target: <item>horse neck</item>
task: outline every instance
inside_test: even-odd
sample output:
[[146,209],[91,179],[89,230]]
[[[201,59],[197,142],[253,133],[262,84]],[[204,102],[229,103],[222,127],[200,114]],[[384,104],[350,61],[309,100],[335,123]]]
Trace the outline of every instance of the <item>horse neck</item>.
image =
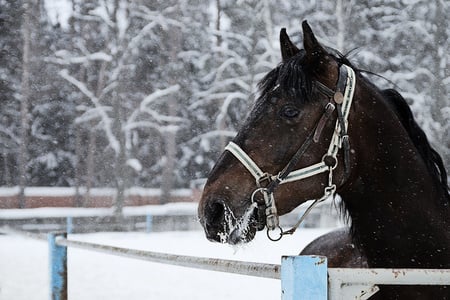
[[393,111],[392,112],[379,94],[355,103],[354,117],[348,121],[353,125],[349,133],[351,140],[353,135],[352,147],[355,151],[355,165],[351,180],[340,193],[352,221],[352,230],[355,241],[366,254],[371,266],[386,267],[390,266],[403,267],[450,267],[450,258],[448,254],[450,247],[450,208],[448,202],[448,193],[442,189],[437,181],[429,172],[424,161]]

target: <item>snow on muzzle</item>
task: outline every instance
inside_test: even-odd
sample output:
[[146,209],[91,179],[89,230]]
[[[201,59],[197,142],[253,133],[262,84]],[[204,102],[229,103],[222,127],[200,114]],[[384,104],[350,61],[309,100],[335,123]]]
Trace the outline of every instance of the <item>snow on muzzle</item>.
[[257,203],[252,203],[239,218],[235,214],[225,202],[221,200],[216,200],[205,208],[203,221],[202,224],[204,227],[207,238],[212,241],[223,243],[227,243],[235,245],[251,241],[255,236],[257,229],[260,230],[261,226],[259,220],[258,207]]

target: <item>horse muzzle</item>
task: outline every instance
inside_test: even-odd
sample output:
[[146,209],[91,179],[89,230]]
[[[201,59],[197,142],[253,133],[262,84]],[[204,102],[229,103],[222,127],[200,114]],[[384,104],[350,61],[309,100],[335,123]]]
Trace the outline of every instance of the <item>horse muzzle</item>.
[[219,199],[209,200],[201,213],[200,220],[205,232],[207,238],[211,241],[235,245],[249,242],[254,238],[256,231],[264,229],[265,225],[265,216],[264,207],[261,207],[254,203],[244,209],[242,213],[238,214],[238,212],[231,209],[224,199],[217,198]]

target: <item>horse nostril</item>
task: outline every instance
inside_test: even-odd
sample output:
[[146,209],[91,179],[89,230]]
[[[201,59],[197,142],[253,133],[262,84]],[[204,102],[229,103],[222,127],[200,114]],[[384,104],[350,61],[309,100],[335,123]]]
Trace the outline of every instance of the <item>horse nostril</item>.
[[212,200],[204,207],[203,216],[203,220],[202,224],[204,228],[206,236],[210,241],[221,242],[223,243],[224,226],[226,210],[226,206],[223,200]]
[[208,208],[206,215],[206,221],[207,225],[212,226],[217,226],[222,223],[225,213],[225,206],[223,202],[221,201],[214,201]]

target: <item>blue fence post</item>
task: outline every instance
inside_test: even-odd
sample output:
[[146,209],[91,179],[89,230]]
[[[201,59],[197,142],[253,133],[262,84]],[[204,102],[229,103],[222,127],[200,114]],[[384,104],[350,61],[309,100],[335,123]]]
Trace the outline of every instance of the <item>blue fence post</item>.
[[146,232],[149,233],[152,231],[153,218],[151,214],[149,212],[146,216]]
[[328,295],[327,272],[327,258],[323,256],[283,256],[281,266],[282,300],[308,300],[312,299],[319,300],[327,300]]
[[49,255],[50,279],[50,300],[67,300],[67,248],[64,246],[60,246],[56,244],[56,238],[59,237],[67,238],[67,233],[48,233]]
[[73,219],[70,215],[68,218],[67,216],[66,223],[66,232],[69,234],[73,233]]

